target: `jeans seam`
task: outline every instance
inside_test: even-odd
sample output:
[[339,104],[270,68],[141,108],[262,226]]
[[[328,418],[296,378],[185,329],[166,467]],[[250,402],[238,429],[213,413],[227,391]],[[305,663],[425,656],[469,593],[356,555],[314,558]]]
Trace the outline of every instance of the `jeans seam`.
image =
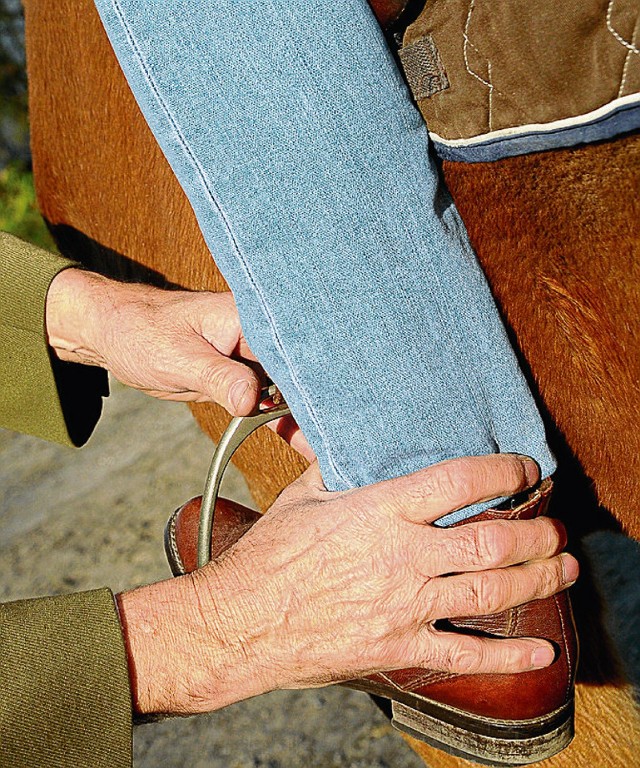
[[133,32],[128,24],[118,0],[112,0],[112,5],[130,42],[132,49],[153,94],[166,115],[178,139],[180,145],[201,179],[206,192],[223,223],[233,249],[248,279],[255,291],[272,334],[273,340],[289,371],[292,383],[298,391],[312,421],[323,443],[327,460],[336,476],[349,487],[354,487],[355,483],[345,476],[335,463],[330,445],[318,419],[311,402],[283,346],[277,330],[275,322],[259,286],[256,282],[236,239],[230,224],[219,201],[211,188],[206,174],[193,154],[176,121],[173,114],[159,92],[154,80],[145,63]]

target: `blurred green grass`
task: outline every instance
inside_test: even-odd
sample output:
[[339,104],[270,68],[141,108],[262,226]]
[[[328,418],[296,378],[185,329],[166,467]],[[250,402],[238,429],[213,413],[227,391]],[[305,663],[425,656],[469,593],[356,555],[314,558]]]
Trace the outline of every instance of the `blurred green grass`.
[[0,230],[8,232],[49,250],[55,250],[55,245],[38,210],[33,182],[32,171],[21,162],[13,161],[0,170]]

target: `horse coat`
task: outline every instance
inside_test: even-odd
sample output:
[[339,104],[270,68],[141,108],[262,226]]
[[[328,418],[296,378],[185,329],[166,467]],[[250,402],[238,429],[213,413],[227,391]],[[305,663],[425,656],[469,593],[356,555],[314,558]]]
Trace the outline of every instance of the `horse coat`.
[[[569,525],[576,543],[586,531],[620,525],[638,538],[640,531],[635,505],[640,483],[640,439],[635,424],[640,403],[640,356],[638,352],[640,211],[637,199],[640,143],[634,134],[618,141],[502,159],[492,163],[444,162],[444,173],[544,412],[561,468],[558,477],[555,511]],[[54,5],[25,1],[34,167],[40,205],[63,253],[105,273],[135,274],[156,282],[219,290],[225,287],[204,244],[191,209],[142,118],[116,62],[90,0],[66,0]],[[602,627],[598,596],[584,571],[573,597],[583,648],[577,695],[577,737],[569,749],[546,764],[563,768],[594,764],[611,768],[635,764],[640,718]],[[264,429],[253,438],[237,457],[259,504],[264,508],[301,470],[304,462]],[[214,406],[193,406],[200,424],[217,440],[228,417]],[[464,76],[478,93],[478,136],[487,134],[488,88],[469,74]],[[414,748],[433,766],[462,765],[461,761],[414,742]],[[431,31],[448,81],[456,85],[455,68],[435,27]],[[464,64],[465,28],[470,6],[458,10],[458,60]],[[454,85],[419,100],[422,109],[435,109],[436,99],[452,101]],[[434,1],[405,33],[421,35]],[[492,128],[499,107],[494,87],[492,98]],[[395,23],[415,17],[415,3]],[[430,122],[432,131],[447,138],[441,124]],[[465,34],[479,48],[478,39],[470,37],[474,13]],[[603,22],[602,13],[592,20],[594,28]],[[633,40],[634,32],[625,29],[624,40]],[[626,72],[636,66],[633,51]],[[479,66],[469,67],[486,80]],[[618,23],[614,4],[610,17]]]

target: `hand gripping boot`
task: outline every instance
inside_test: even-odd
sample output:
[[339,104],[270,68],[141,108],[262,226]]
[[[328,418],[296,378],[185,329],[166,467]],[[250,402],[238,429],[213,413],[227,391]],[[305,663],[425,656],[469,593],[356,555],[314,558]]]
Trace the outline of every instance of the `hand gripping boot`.
[[[459,675],[426,669],[410,668],[381,673],[344,683],[349,687],[391,700],[394,727],[448,752],[485,765],[511,766],[524,765],[546,759],[566,747],[573,737],[573,693],[577,654],[577,640],[568,594],[564,591],[552,597],[536,601],[490,616],[451,619],[446,629],[499,637],[542,637],[552,642],[557,650],[556,660],[548,668],[515,674]],[[168,522],[165,537],[166,550],[174,575],[186,573],[196,568],[196,545],[200,500],[196,497],[177,510]],[[215,557],[239,539],[260,516],[229,501],[218,499],[210,554]],[[545,513],[551,493],[552,483],[545,480],[538,489],[528,494],[524,501],[512,509],[490,509],[462,523],[493,519],[530,519]]]

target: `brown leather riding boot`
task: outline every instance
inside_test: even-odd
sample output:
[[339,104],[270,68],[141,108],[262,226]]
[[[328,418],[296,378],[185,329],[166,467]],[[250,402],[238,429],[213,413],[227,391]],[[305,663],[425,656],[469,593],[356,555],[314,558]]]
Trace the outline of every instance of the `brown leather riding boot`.
[[[405,669],[386,672],[347,682],[347,686],[389,699],[396,728],[446,751],[486,765],[524,765],[546,759],[566,747],[573,737],[573,692],[577,655],[577,640],[568,594],[564,591],[552,597],[531,602],[495,615],[450,619],[446,629],[499,637],[542,637],[554,643],[558,657],[550,667],[517,674],[458,675],[426,669]],[[165,541],[168,558],[175,576],[196,568],[196,547],[200,499],[196,497],[177,510],[167,524]],[[212,544],[212,557],[219,555],[249,529],[260,515],[221,498],[217,503]],[[513,509],[491,509],[464,522],[494,519],[530,519],[545,513],[551,493],[552,482],[546,481]]]

